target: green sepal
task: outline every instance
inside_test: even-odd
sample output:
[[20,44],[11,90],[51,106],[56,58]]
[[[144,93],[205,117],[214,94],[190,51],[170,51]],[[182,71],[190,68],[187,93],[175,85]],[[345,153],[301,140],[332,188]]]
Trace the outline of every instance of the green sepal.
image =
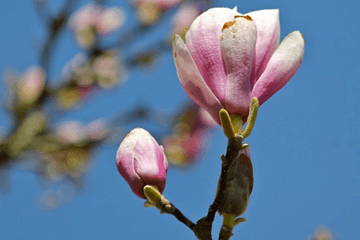
[[247,124],[245,129],[243,133],[243,137],[245,138],[249,136],[250,136],[251,133],[254,127],[256,120],[259,106],[259,102],[257,98],[255,97],[253,97],[250,104],[249,115],[247,120]]
[[225,135],[228,139],[233,138],[235,137],[235,133],[234,128],[229,114],[226,109],[221,109],[219,112],[219,116],[221,121],[221,125],[223,129]]

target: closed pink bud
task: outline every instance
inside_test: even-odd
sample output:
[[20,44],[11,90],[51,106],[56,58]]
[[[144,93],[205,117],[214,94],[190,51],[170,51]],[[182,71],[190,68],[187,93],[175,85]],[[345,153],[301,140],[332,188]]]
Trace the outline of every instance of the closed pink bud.
[[278,10],[262,10],[244,14],[238,13],[236,9],[220,8],[213,8],[203,13],[195,19],[186,34],[186,43],[177,35],[173,43],[173,54],[178,76],[185,91],[191,99],[209,112],[216,122],[220,125],[219,112],[223,107],[231,114],[239,116],[245,121],[249,111],[250,100],[254,97],[258,98],[260,105],[268,99],[286,84],[299,68],[304,56],[304,40],[302,34],[298,31],[291,32],[279,45],[280,31]]
[[134,193],[139,197],[146,199],[143,191],[144,185],[152,185],[158,187],[159,191],[162,193],[165,187],[167,170],[168,170],[168,162],[165,156],[162,146],[159,146],[155,139],[145,130],[140,128],[135,128],[125,137],[118,150],[116,156],[116,163],[119,172],[127,182]]

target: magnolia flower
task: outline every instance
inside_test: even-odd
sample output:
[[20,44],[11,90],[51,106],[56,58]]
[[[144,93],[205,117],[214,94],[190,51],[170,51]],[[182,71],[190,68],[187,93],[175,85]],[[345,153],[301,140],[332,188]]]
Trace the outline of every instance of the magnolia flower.
[[173,44],[173,54],[178,76],[185,91],[192,100],[207,110],[217,123],[220,124],[218,113],[221,108],[225,108],[229,113],[237,115],[245,120],[248,114],[250,101],[254,97],[258,98],[260,105],[286,84],[295,73],[301,64],[304,53],[304,40],[302,35],[299,31],[295,31],[290,34],[279,44],[280,32],[278,10],[263,10],[252,12],[242,15],[234,9],[222,8],[214,8],[205,12],[195,19],[186,35],[186,45],[180,37],[176,35]]
[[143,191],[144,186],[149,185],[156,186],[161,193],[162,193],[165,187],[167,170],[168,170],[168,162],[165,156],[163,148],[159,146],[155,139],[145,130],[140,128],[135,128],[125,137],[118,150],[116,156],[116,163],[119,172],[127,182],[134,193],[141,198],[145,198]]
[[246,149],[241,150],[236,158],[231,162],[227,176],[226,182],[226,186],[224,196],[221,201],[218,210],[219,214],[231,214],[237,216],[242,215],[245,211],[247,207],[248,203],[253,187],[253,169],[250,156],[250,151],[249,147],[244,148]]

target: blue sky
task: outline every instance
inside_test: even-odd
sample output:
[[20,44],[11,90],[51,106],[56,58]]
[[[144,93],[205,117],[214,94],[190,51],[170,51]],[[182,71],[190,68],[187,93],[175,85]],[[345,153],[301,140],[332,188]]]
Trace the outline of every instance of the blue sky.
[[[306,240],[318,225],[327,225],[339,240],[357,239],[360,234],[359,224],[360,208],[360,131],[359,127],[360,113],[358,104],[360,88],[359,74],[360,36],[358,13],[360,2],[355,0],[317,0],[289,1],[283,0],[233,1],[215,1],[215,6],[230,7],[238,6],[238,11],[242,13],[263,9],[280,8],[281,39],[294,30],[300,30],[306,39],[304,60],[299,70],[287,85],[277,93],[260,108],[257,123],[249,140],[254,168],[254,188],[248,209],[244,215],[248,220],[236,227],[234,239],[275,239],[280,240],[297,239]],[[11,190],[7,193],[0,195],[0,228],[2,239],[182,239],[195,239],[193,233],[169,215],[160,215],[157,209],[142,207],[143,201],[135,196],[116,170],[115,163],[115,154],[118,146],[113,145],[100,149],[93,156],[95,160],[87,178],[86,187],[73,201],[60,208],[50,211],[39,211],[37,200],[39,196],[47,187],[42,186],[35,175],[15,168],[10,175]],[[59,120],[75,119],[88,122],[97,118],[113,116],[116,112],[128,110],[137,104],[146,102],[152,107],[173,111],[188,99],[177,78],[171,53],[167,52],[160,57],[152,70],[137,70],[130,72],[129,79],[125,88],[112,90],[94,97],[86,106],[65,116]],[[226,151],[226,139],[219,128],[214,134],[207,151],[198,165],[187,171],[170,168],[164,195],[194,222],[204,216],[213,199],[220,170],[220,155]],[[25,0],[3,1],[0,5],[0,27],[2,31],[0,42],[0,72],[11,66],[22,73],[28,67],[37,63],[36,47],[45,32],[34,11],[32,1]],[[58,78],[62,67],[70,58],[80,51],[68,30],[55,52],[51,78]],[[11,119],[1,110],[0,115],[0,127],[8,127]],[[216,237],[222,220],[217,215],[213,232]],[[124,2],[112,0],[109,5],[126,6]],[[6,89],[1,81],[0,95],[4,96]],[[128,11],[129,27],[134,19]],[[165,34],[165,30],[159,29],[156,34]],[[55,10],[60,1],[49,1],[55,3]],[[81,1],[78,7],[87,1]]]

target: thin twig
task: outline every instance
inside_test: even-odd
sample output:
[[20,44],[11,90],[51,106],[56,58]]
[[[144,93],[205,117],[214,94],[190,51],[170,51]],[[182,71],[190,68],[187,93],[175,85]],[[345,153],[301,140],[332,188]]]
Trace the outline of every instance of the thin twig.
[[189,228],[193,231],[195,230],[196,224],[195,224],[190,220],[178,209],[172,204],[170,204],[174,207],[174,211],[173,213],[169,213],[171,214],[178,220],[183,223]]

